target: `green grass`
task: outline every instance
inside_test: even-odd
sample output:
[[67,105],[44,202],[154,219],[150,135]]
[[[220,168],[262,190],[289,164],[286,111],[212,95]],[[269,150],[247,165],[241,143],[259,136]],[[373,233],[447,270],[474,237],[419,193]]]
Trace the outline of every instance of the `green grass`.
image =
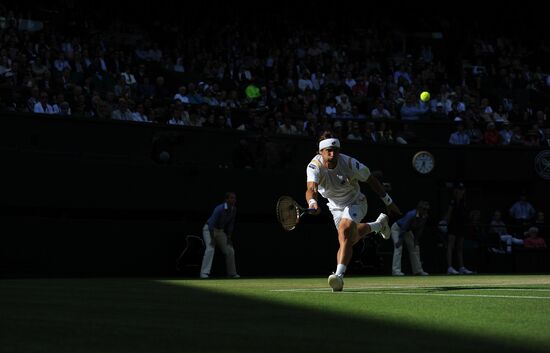
[[42,279],[0,280],[0,352],[102,352],[259,352],[483,352],[550,352],[550,276],[441,276],[419,277],[347,277],[344,292],[332,294],[326,284],[326,278],[286,278],[223,280],[167,279]]

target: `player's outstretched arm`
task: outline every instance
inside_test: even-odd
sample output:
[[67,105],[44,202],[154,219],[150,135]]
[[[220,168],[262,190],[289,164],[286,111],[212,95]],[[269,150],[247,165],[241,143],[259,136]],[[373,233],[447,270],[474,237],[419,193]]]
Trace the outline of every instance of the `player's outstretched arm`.
[[385,190],[382,185],[379,181],[375,176],[371,175],[367,180],[367,182],[371,188],[382,200],[386,206],[387,211],[389,214],[394,213],[401,216],[402,213],[398,207],[393,201],[389,194]]

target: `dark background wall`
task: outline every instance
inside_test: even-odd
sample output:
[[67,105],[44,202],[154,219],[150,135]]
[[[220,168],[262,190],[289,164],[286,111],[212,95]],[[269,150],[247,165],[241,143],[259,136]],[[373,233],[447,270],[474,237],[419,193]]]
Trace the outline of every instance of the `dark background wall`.
[[[208,129],[166,127],[111,121],[94,121],[27,115],[7,115],[1,116],[0,147],[3,167],[0,180],[2,243],[0,250],[0,269],[3,275],[175,275],[175,260],[185,246],[185,235],[199,235],[203,224],[215,205],[222,202],[224,191],[237,191],[239,212],[236,230],[237,261],[240,273],[247,275],[303,274],[324,274],[333,268],[337,242],[328,209],[320,217],[308,217],[292,232],[284,232],[275,221],[275,202],[280,195],[289,194],[302,203],[305,187],[305,166],[315,154],[316,142],[307,139],[279,136],[257,136],[238,131],[219,131]],[[458,180],[466,182],[469,207],[480,209],[487,218],[493,209],[507,210],[524,189],[535,207],[548,213],[549,182],[538,177],[534,170],[534,159],[539,150],[527,148],[452,147],[445,144],[387,145],[368,145],[346,142],[343,151],[357,158],[374,170],[383,171],[383,180],[392,184],[391,194],[403,211],[413,208],[419,199],[427,199],[432,205],[430,228],[423,245],[425,266],[428,271],[441,272],[444,267],[440,240],[435,231],[435,225],[442,215],[449,200],[449,183]],[[372,239],[357,248],[354,270],[359,273],[389,273],[390,244]],[[261,163],[259,168],[241,169],[233,168],[233,155],[242,140],[247,140]],[[436,170],[428,176],[419,175],[412,169],[411,158],[418,150],[428,149],[436,158]],[[448,136],[447,126],[422,122],[415,126],[421,135]],[[367,187],[363,189],[370,201],[368,218],[373,220],[382,209],[382,204]],[[475,252],[468,255],[481,268],[487,264]],[[158,154],[165,149],[171,155],[168,161],[159,161]],[[182,275],[194,275],[196,268],[187,266]],[[223,267],[217,258],[214,269],[221,274]],[[189,265],[197,261],[189,258]]]

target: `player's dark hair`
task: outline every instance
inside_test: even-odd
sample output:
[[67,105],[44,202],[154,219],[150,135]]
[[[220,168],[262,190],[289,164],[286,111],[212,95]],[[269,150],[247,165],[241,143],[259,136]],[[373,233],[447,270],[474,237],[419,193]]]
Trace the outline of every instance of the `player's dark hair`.
[[[328,130],[326,130],[322,132],[319,137],[319,142],[324,141],[322,140],[333,138],[338,138],[333,135],[332,131]],[[338,151],[341,151],[342,147],[338,148]],[[319,151],[316,152],[320,153]]]
[[322,132],[319,137],[319,142],[326,139],[333,138],[334,138],[332,131],[326,130]]

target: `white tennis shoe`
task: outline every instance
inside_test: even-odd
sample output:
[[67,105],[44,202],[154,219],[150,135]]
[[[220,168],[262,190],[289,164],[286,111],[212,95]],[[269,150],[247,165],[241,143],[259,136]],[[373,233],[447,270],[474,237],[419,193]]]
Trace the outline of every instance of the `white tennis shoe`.
[[471,274],[475,274],[473,273],[475,272],[471,271],[465,267],[460,267],[459,270],[459,274],[464,274],[468,275]]
[[453,268],[455,267],[450,266],[449,268],[448,266],[447,274],[452,275],[457,275],[461,273],[455,269]]
[[389,226],[388,221],[389,219],[387,215],[383,213],[381,213],[378,217],[376,221],[380,223],[381,224],[381,228],[379,232],[385,240],[389,239],[391,235],[391,230]]
[[337,275],[333,273],[328,278],[328,283],[330,287],[331,287],[333,292],[338,292],[343,290],[344,282],[342,277]]

